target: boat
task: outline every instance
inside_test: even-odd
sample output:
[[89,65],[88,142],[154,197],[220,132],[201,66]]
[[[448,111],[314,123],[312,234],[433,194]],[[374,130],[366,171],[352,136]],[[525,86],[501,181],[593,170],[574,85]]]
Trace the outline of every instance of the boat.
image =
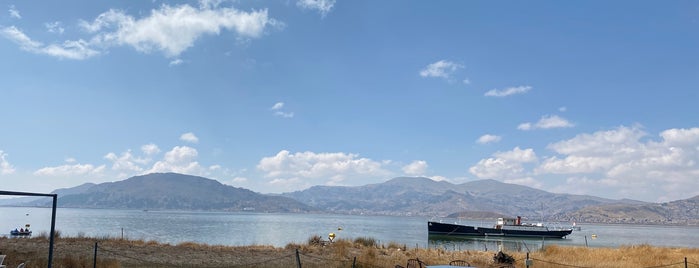
[[572,233],[573,228],[563,228],[549,227],[539,223],[534,224],[526,223],[522,223],[520,215],[516,218],[498,218],[496,224],[492,227],[483,227],[428,221],[428,234],[433,235],[460,236],[491,237],[519,237],[542,238],[564,238]]
[[31,229],[30,231],[29,229],[30,225],[26,223],[25,228],[11,230],[10,233],[11,236],[30,236],[32,233]]

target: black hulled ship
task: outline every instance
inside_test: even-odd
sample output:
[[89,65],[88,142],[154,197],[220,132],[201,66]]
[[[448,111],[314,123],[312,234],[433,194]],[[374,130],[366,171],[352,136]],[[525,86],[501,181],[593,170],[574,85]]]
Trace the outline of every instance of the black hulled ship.
[[493,227],[481,227],[428,221],[428,235],[435,235],[458,236],[468,236],[485,237],[489,236],[498,237],[506,237],[557,238],[563,238],[572,233],[572,228],[556,228],[546,226],[540,223],[534,224],[526,223],[522,223],[521,216],[516,218],[499,218]]

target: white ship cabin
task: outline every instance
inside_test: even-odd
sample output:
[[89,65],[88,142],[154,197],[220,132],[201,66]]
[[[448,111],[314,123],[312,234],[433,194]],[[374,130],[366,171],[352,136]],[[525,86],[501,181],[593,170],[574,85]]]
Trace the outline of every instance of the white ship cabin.
[[516,226],[521,225],[521,217],[519,216],[516,217],[518,218],[498,218],[497,220],[496,227],[501,227],[506,225],[509,226]]
[[544,227],[542,223],[532,224],[527,223],[523,224],[519,215],[517,218],[498,218],[495,228],[498,229],[524,230],[548,230],[548,228]]

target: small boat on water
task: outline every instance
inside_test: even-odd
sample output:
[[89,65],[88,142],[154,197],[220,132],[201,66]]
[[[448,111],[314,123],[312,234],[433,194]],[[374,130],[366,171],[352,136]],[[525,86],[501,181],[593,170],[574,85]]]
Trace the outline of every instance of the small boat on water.
[[558,228],[545,226],[540,223],[534,224],[522,223],[521,216],[516,218],[498,218],[494,227],[481,227],[428,221],[428,234],[435,235],[458,236],[467,236],[486,237],[490,236],[505,237],[558,238],[563,238],[572,233],[573,228]]
[[18,229],[14,228],[16,229],[10,231],[10,235],[13,236],[30,236],[32,233],[33,232],[29,229],[30,225],[26,223],[25,228]]

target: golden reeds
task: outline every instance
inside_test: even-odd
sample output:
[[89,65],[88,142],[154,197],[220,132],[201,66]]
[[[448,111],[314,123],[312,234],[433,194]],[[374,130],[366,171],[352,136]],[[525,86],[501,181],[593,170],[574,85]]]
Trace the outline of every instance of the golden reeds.
[[[99,244],[97,266],[106,268],[121,267],[295,267],[296,263],[295,253],[298,252],[304,267],[350,267],[354,263],[356,267],[394,267],[398,265],[406,266],[408,259],[419,259],[428,264],[447,264],[452,260],[464,260],[477,267],[498,267],[503,266],[494,262],[495,251],[456,250],[411,248],[394,242],[379,245],[374,238],[337,239],[333,242],[325,241],[316,236],[310,237],[306,244],[289,244],[283,248],[264,245],[238,246],[209,245],[190,242],[185,242],[174,245],[152,241],[122,239],[118,238],[92,238],[80,235],[76,237],[61,236],[56,239],[54,267],[92,267],[95,241]],[[532,262],[532,268],[565,267],[616,267],[620,268],[635,267],[684,267],[685,256],[689,267],[699,267],[699,248],[678,248],[656,247],[643,244],[625,246],[614,248],[593,248],[550,245],[541,250],[530,252],[529,257]],[[32,238],[0,238],[0,252],[7,255],[4,264],[13,267],[22,262],[27,264],[26,268],[47,267],[47,237],[39,236]],[[514,267],[525,267],[526,252],[505,252],[515,259]]]

